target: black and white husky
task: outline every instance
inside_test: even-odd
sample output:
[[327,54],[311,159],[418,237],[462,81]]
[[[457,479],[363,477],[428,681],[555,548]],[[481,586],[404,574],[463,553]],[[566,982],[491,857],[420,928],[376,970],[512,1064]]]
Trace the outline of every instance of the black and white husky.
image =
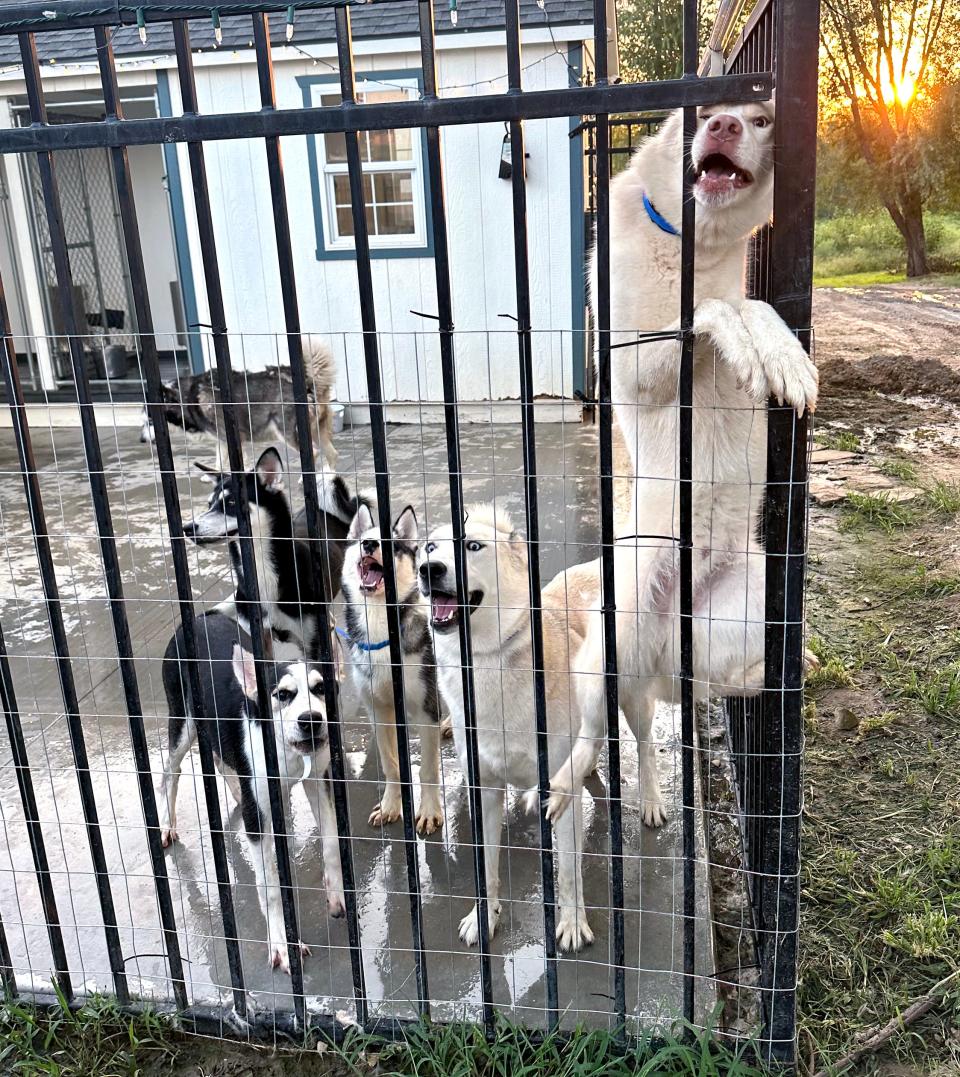
[[[197,653],[205,719],[199,722],[192,712],[181,626],[169,642],[163,659],[163,681],[168,707],[169,754],[161,782],[161,838],[164,848],[178,840],[176,802],[182,762],[198,737],[206,741],[240,809],[246,838],[250,844],[261,904],[267,923],[270,966],[290,972],[275,851],[264,748],[265,727],[258,707],[255,668],[248,640],[235,621],[214,610],[197,619]],[[328,912],[335,917],[344,916],[345,906],[336,823],[330,788],[330,760],[322,674],[320,668],[300,661],[268,665],[273,727],[282,784],[285,816],[289,819],[289,796],[293,785],[311,775],[320,780],[309,782],[308,796],[322,840]]]
[[[372,827],[394,822],[401,817],[400,776],[388,631],[388,610],[384,590],[383,555],[380,531],[367,504],[361,504],[350,529],[342,576],[346,629],[338,628],[353,682],[374,726],[377,749],[385,779],[382,797],[368,818]],[[418,532],[417,517],[409,505],[398,516],[391,531],[402,637],[405,711],[409,730],[419,735],[421,746],[421,795],[416,817],[417,832],[429,835],[443,826],[443,811],[440,793],[440,710],[435,659],[426,617],[419,605],[415,567]]]
[[[343,479],[337,475],[320,488],[321,515],[319,539],[324,543],[320,560],[322,579],[311,582],[310,549],[302,514],[294,519],[287,494],[282,460],[274,447],[262,453],[253,470],[240,478],[245,485],[254,544],[260,600],[272,635],[275,657],[289,661],[304,656],[315,660],[323,598],[332,599],[340,589],[342,566],[350,523],[364,499],[351,495]],[[238,537],[238,492],[232,475],[198,464],[206,480],[214,485],[205,511],[183,526],[185,535],[199,545],[228,542],[237,588],[234,597],[216,608],[249,631],[248,615],[251,590],[244,579]]]

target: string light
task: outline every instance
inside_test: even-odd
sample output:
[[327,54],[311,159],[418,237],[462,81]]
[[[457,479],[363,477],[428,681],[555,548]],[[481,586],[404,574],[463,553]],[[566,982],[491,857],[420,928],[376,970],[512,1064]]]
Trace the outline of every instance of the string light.
[[222,43],[222,32],[219,9],[215,8],[211,12],[211,17],[214,30],[215,45],[219,47]]
[[136,19],[140,41],[144,46],[147,42],[147,31],[145,18],[145,14],[143,8],[138,8],[136,12]]
[[452,26],[456,27],[458,23],[458,13],[457,0],[449,0],[449,15]]
[[294,38],[294,33],[295,6],[291,4],[287,7],[286,22],[286,41],[289,42]]

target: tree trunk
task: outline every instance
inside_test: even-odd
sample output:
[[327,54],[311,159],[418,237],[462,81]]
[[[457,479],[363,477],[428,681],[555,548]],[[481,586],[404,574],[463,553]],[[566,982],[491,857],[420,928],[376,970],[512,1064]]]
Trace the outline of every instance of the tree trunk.
[[906,191],[900,201],[902,216],[902,225],[898,225],[906,243],[907,257],[906,274],[908,278],[924,276],[930,273],[925,232],[924,227],[922,201],[915,191]]

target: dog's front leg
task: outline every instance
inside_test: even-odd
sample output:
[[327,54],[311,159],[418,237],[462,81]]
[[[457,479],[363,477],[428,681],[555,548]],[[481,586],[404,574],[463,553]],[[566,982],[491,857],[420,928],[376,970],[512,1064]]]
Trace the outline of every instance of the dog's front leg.
[[800,416],[806,410],[813,412],[816,408],[818,393],[818,372],[800,341],[770,304],[754,300],[744,300],[739,308],[742,321],[750,335],[762,366],[767,374],[770,392],[781,404],[785,402],[795,408]]
[[307,780],[309,801],[321,838],[324,872],[324,883],[327,894],[327,905],[329,916],[336,918],[344,917],[346,911],[337,823],[332,794],[332,782],[329,772],[320,778]]
[[[289,954],[283,912],[280,884],[272,829],[268,826],[261,834],[252,833],[248,834],[257,882],[261,908],[267,921],[268,939],[268,964],[274,968],[290,974]],[[310,950],[301,941],[299,950],[303,956],[309,956]]]
[[[505,789],[484,786],[481,793],[483,820],[484,854],[489,939],[493,938],[499,921],[501,909],[499,898],[499,868],[500,846],[504,815],[505,799]],[[471,946],[479,942],[479,917],[477,905],[460,921],[459,936],[464,943]]]
[[375,706],[374,723],[378,756],[385,781],[383,792],[380,800],[370,814],[368,821],[370,826],[378,827],[392,823],[401,818],[402,807],[397,737],[394,712],[392,707]]
[[556,938],[561,951],[576,951],[593,942],[594,936],[587,919],[583,891],[580,850],[582,846],[582,800],[577,798],[568,812],[555,824],[554,832],[556,840],[558,867],[558,909],[559,915],[556,927]]
[[418,728],[421,748],[420,787],[420,800],[416,818],[416,826],[418,833],[429,835],[442,828],[444,821],[440,784],[440,745],[441,731],[439,723],[427,714],[422,714]]
[[693,327],[695,333],[712,341],[721,360],[732,370],[743,389],[759,404],[771,396],[794,407],[800,415],[806,410],[815,410],[819,375],[802,346],[768,304],[747,300],[741,302],[739,309],[721,299],[707,299],[696,305]]

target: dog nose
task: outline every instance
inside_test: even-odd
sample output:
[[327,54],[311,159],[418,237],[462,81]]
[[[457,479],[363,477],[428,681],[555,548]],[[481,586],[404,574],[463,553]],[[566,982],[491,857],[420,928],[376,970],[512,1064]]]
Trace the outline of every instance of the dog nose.
[[431,559],[420,564],[419,572],[421,579],[427,582],[434,582],[442,578],[446,573],[446,564]]
[[366,555],[373,555],[379,548],[379,542],[375,540],[364,540],[361,544],[362,552]]
[[192,540],[195,536],[196,525],[194,521],[189,521],[184,523],[182,529],[185,537]]
[[737,139],[742,135],[743,129],[741,122],[735,117],[729,114],[721,114],[711,118],[707,126],[707,131],[715,141],[729,141]]

